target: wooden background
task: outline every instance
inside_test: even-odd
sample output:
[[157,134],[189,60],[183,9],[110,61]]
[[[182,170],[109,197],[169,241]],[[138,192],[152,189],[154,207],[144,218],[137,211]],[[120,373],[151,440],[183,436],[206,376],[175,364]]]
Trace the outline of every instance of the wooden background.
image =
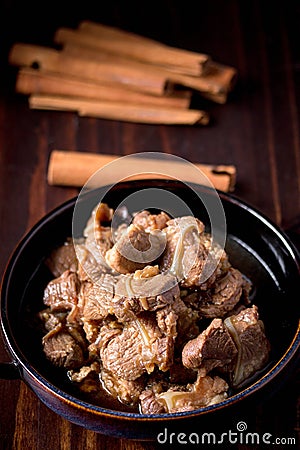
[[[194,9],[195,2],[179,2],[168,0],[145,2],[132,1],[98,2],[63,2],[56,0],[44,2],[2,0],[0,7],[0,225],[1,234],[0,271],[2,275],[9,256],[19,239],[48,211],[78,193],[76,189],[47,186],[46,175],[49,153],[55,148],[127,155],[134,152],[158,151],[176,154],[193,162],[232,164],[236,165],[238,174],[235,195],[250,203],[284,228],[292,226],[297,232],[300,219],[300,136],[299,132],[300,72],[299,38],[300,4],[296,1],[279,2],[239,0],[198,2],[199,12]],[[10,46],[17,41],[51,46],[55,30],[60,26],[76,26],[82,19],[89,19],[130,30],[175,46],[207,53],[217,61],[237,67],[239,75],[238,82],[226,105],[219,105],[196,99],[211,115],[212,123],[206,127],[145,125],[78,117],[74,113],[35,111],[29,110],[26,97],[14,93],[15,68],[8,67],[7,56]],[[21,381],[0,381],[0,448],[27,450],[105,449],[148,450],[163,447],[152,443],[131,442],[99,435],[69,423],[47,409]],[[297,437],[299,430],[299,378],[296,371],[284,386],[271,399],[244,413],[249,430],[261,433],[270,432],[275,437]],[[9,360],[1,340],[0,347],[0,360]],[[232,429],[237,419],[232,416]],[[249,447],[239,444],[240,450]]]

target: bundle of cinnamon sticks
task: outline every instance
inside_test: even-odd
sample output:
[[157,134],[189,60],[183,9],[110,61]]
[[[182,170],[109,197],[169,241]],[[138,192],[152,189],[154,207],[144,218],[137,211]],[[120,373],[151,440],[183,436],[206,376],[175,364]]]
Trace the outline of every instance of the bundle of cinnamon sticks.
[[208,55],[169,46],[160,42],[117,28],[89,21],[81,21],[76,29],[60,28],[55,32],[53,48],[19,43],[13,45],[9,54],[9,63],[19,67],[16,83],[16,91],[29,96],[29,107],[35,109],[76,111],[79,115],[132,122],[166,124],[198,124],[207,125],[210,117],[206,111],[191,108],[191,99],[194,91],[214,102],[224,104],[235,84],[237,73],[235,68],[216,62]]

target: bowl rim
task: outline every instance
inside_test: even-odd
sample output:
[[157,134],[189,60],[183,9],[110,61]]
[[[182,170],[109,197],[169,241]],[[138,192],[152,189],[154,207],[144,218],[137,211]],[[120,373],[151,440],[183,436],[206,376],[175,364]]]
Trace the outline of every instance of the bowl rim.
[[[190,411],[159,414],[146,414],[134,412],[119,411],[99,406],[78,398],[58,387],[42,375],[34,367],[20,349],[11,328],[6,309],[6,300],[13,271],[19,257],[29,241],[48,222],[74,206],[78,197],[76,196],[58,205],[40,218],[25,234],[16,245],[9,258],[2,277],[0,296],[0,314],[1,328],[5,342],[14,362],[21,372],[21,379],[24,378],[20,369],[24,370],[50,393],[62,401],[83,410],[88,410],[98,415],[112,418],[135,419],[142,421],[156,420],[163,421],[176,419],[197,417],[212,412],[222,410],[227,406],[236,404],[239,400],[259,391],[280,372],[285,368],[288,363],[296,357],[300,347],[300,319],[298,322],[298,326],[293,338],[285,352],[264,375],[243,389],[219,403]],[[243,209],[260,221],[273,232],[287,250],[295,265],[300,277],[300,256],[297,249],[287,234],[275,223],[263,213],[245,201],[233,194],[217,191],[220,198]],[[175,180],[151,180],[147,179],[127,181],[118,183],[124,187],[128,185],[152,185],[158,182],[164,185],[179,182]],[[201,188],[208,192],[214,191],[209,187],[192,183],[197,189]]]

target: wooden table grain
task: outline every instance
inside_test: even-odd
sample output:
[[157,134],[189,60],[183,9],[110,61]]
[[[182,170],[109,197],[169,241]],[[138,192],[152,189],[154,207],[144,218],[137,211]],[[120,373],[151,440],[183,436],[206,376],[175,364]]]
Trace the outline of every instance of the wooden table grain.
[[[1,37],[0,64],[0,226],[1,233],[0,274],[4,272],[10,254],[21,237],[47,212],[78,193],[77,189],[48,186],[46,176],[49,153],[55,148],[127,155],[135,152],[156,151],[176,154],[192,162],[234,164],[237,168],[237,182],[234,194],[252,205],[285,229],[293,225],[296,232],[300,219],[300,65],[299,42],[300,5],[297,1],[280,2],[239,0],[199,2],[200,12],[194,10],[194,3],[165,0],[158,2],[85,2],[62,9],[60,1],[44,2],[7,1],[0,4]],[[7,56],[10,46],[17,41],[51,46],[55,30],[60,26],[75,26],[85,18],[130,30],[176,46],[209,54],[217,61],[236,67],[239,75],[236,87],[225,105],[215,104],[197,97],[194,101],[208,111],[212,118],[211,125],[204,127],[146,125],[88,118],[78,118],[75,113],[35,111],[29,110],[26,98],[14,92],[15,69],[8,65]],[[23,382],[0,380],[0,448],[25,450],[110,449],[136,450],[162,448],[160,444],[128,441],[100,435],[68,422],[45,407]],[[245,421],[250,432],[269,433],[278,438],[296,437],[299,449],[299,372],[295,371],[284,385],[269,399],[244,412],[242,417],[232,417],[232,429],[239,418]],[[0,345],[0,361],[9,361],[2,339]],[[238,444],[237,448],[243,449],[260,447]],[[283,444],[273,448],[286,448]]]

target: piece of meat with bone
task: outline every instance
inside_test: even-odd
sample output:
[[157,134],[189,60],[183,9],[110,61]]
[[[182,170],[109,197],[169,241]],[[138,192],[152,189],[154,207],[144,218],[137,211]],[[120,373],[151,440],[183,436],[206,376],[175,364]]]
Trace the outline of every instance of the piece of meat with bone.
[[167,371],[173,363],[174,342],[175,336],[163,334],[157,324],[154,315],[150,313],[143,313],[131,321],[125,324],[123,329],[112,329],[108,326],[103,326],[100,332],[99,341],[100,354],[104,369],[108,370],[115,376],[130,381],[135,380],[145,373],[151,373],[156,366],[163,371]]
[[208,327],[194,339],[190,340],[184,347],[182,353],[182,361],[184,366],[190,369],[205,369],[206,373],[208,373],[213,369],[220,367],[234,367],[238,352],[234,342],[226,327],[223,324],[222,319],[214,319]]
[[[113,213],[114,213],[113,209],[109,208],[107,204],[101,202],[97,205],[96,205],[92,212],[84,230],[83,234],[86,238],[91,234],[93,234],[96,240],[101,243],[103,227],[110,223],[113,217]],[[107,243],[104,244],[107,245]]]
[[200,291],[192,293],[183,298],[184,302],[198,311],[200,315],[209,318],[224,318],[229,312],[233,310],[240,300],[242,299],[244,303],[248,304],[248,295],[251,285],[249,281],[245,279],[245,278],[239,270],[231,267],[223,276],[217,279],[211,288],[206,291]]
[[213,377],[203,375],[203,373],[199,372],[196,382],[187,386],[186,390],[175,390],[173,388],[161,393],[155,393],[150,389],[144,390],[140,396],[141,408],[143,414],[156,414],[181,412],[194,410],[198,408],[209,406],[220,402],[226,399],[227,397],[228,384],[221,378],[217,376]]
[[157,214],[152,214],[148,211],[146,210],[142,210],[134,215],[134,217],[132,223],[141,227],[146,231],[150,232],[152,230],[162,230],[167,226],[167,222],[172,219],[171,218],[171,217],[163,211]]
[[232,384],[234,388],[240,386],[258,371],[262,369],[266,364],[268,362],[270,350],[270,343],[266,336],[263,323],[259,318],[258,307],[254,305],[250,308],[243,309],[239,314],[228,317],[224,320],[224,324],[231,335],[231,336],[234,341],[238,351],[238,356],[234,372],[232,374]]
[[198,219],[192,216],[186,216],[174,219],[168,222],[164,231],[167,237],[167,245],[160,262],[161,271],[168,271],[176,276],[182,287],[199,286],[207,280],[203,275],[204,267],[209,253],[204,241],[200,237],[204,230],[204,224]]
[[166,242],[165,234],[158,230],[145,231],[141,226],[132,223],[116,242],[112,248],[106,252],[106,261],[111,268],[122,274],[132,273],[149,265],[158,259],[165,248]]
[[105,257],[107,252],[113,245],[113,241],[112,230],[110,225],[105,225],[112,221],[113,213],[113,209],[109,208],[105,203],[99,203],[94,209],[88,221],[84,230],[83,234],[85,238],[84,244],[87,249],[93,256],[97,263],[101,266],[106,266]]
[[45,305],[49,306],[51,311],[68,310],[74,308],[77,304],[80,285],[78,277],[76,273],[66,270],[62,275],[55,279],[49,282],[44,291],[43,301]]

